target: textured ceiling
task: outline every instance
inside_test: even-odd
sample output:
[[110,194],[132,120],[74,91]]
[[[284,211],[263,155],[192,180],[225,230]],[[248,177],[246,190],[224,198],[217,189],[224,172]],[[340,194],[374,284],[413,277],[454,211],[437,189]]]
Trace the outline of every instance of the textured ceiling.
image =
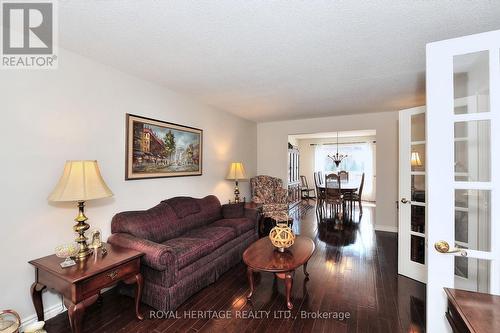
[[425,43],[485,31],[500,29],[500,0],[417,0],[256,1],[234,0],[208,1],[156,1],[118,0],[98,1],[60,1],[60,46],[148,80],[153,81],[215,107],[255,121],[290,119],[394,110],[425,104]]

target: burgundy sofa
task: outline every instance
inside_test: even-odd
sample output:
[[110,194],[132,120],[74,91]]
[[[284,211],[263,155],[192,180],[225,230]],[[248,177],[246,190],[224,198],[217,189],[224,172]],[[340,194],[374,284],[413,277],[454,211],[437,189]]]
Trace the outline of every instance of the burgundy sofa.
[[257,239],[257,226],[258,212],[254,209],[246,209],[243,204],[221,205],[216,196],[208,196],[201,199],[186,197],[177,197],[163,201],[153,208],[142,211],[131,211],[118,213],[112,218],[111,228],[112,234],[107,241],[111,244],[137,250],[145,253],[141,260],[141,269],[144,279],[143,302],[157,309],[168,311],[175,309],[194,293],[214,282],[225,272],[240,261],[244,250]]

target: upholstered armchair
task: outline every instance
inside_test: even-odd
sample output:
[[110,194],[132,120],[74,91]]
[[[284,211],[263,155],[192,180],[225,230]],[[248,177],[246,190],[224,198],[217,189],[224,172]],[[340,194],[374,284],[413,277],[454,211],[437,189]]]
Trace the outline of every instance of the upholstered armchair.
[[250,179],[252,201],[259,204],[262,204],[262,210],[264,217],[271,217],[286,216],[288,209],[288,194],[287,190],[283,188],[283,184],[281,179],[269,176],[261,175]]

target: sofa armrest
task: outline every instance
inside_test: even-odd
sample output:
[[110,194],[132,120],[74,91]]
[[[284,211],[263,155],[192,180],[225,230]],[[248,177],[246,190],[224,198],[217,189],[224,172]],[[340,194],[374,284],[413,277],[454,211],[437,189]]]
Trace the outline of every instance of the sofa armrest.
[[262,205],[260,204],[251,203],[246,206],[245,207],[244,213],[244,217],[254,222],[255,228],[256,233],[259,234],[260,223],[262,216]]
[[261,214],[261,208],[255,207],[250,208],[246,207],[244,211],[244,217],[254,221],[255,222],[257,222],[258,221]]
[[135,250],[144,253],[144,255],[141,260],[148,266],[156,270],[163,271],[170,266],[174,272],[175,259],[168,246],[150,241],[145,239],[138,238],[126,233],[114,233],[107,240],[107,242],[113,245]]

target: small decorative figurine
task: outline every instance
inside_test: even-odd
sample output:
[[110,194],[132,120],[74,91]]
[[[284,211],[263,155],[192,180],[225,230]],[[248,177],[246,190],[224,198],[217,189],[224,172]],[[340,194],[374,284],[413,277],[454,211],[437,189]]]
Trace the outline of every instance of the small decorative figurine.
[[101,249],[101,253],[102,257],[106,256],[108,252],[107,251],[106,246],[103,242]]
[[96,229],[91,232],[91,243],[90,247],[94,249],[94,251],[97,251],[102,245],[101,235],[101,231],[98,229]]

